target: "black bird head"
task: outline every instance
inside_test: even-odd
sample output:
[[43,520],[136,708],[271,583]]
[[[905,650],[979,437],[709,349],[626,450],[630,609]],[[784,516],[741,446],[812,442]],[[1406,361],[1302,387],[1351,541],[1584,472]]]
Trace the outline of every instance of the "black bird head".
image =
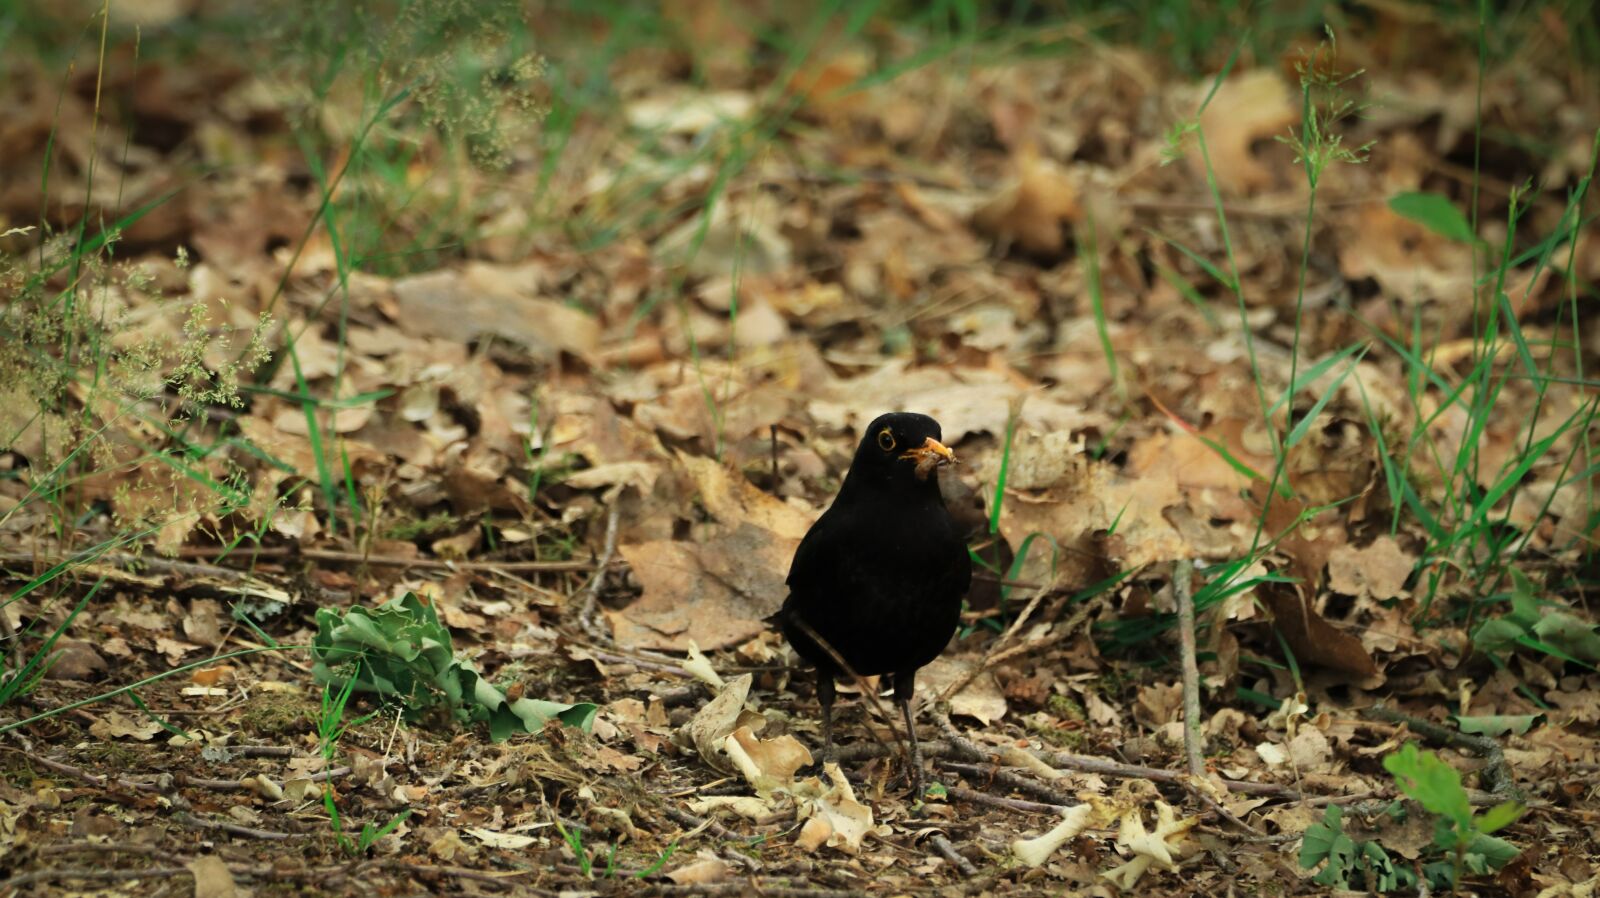
[[913,492],[930,491],[935,497],[939,493],[935,469],[956,462],[955,454],[940,441],[942,431],[937,421],[923,414],[899,412],[880,415],[865,430],[840,493],[841,498],[858,490],[887,488],[897,491]]

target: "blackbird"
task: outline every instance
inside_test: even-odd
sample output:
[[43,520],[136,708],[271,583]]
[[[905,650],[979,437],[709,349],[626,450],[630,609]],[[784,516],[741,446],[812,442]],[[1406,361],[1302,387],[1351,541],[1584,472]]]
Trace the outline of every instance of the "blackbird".
[[797,549],[787,579],[789,595],[776,616],[788,641],[802,658],[816,667],[825,759],[832,757],[832,713],[836,676],[893,675],[894,695],[902,709],[911,751],[913,795],[921,798],[921,760],[910,708],[916,672],[939,656],[953,635],[972,576],[967,547],[941,496],[936,469],[955,462],[954,453],[940,442],[941,428],[935,420],[922,414],[892,413],[880,416],[867,427],[836,499],[808,532]]

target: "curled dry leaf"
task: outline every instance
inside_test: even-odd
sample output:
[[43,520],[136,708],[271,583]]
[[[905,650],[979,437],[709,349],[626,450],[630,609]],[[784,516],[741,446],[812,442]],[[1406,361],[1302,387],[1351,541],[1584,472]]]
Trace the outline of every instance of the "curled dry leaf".
[[801,830],[797,843],[802,849],[813,853],[824,846],[836,848],[850,854],[858,854],[864,838],[873,826],[873,817],[871,809],[857,800],[850,785],[837,764],[830,762],[824,768],[830,784],[827,790],[803,803],[803,813],[809,816]]
[[1125,891],[1131,890],[1146,871],[1152,866],[1168,870],[1175,869],[1174,853],[1181,854],[1182,844],[1188,833],[1198,822],[1198,818],[1179,818],[1171,806],[1161,801],[1156,801],[1157,825],[1154,832],[1147,830],[1138,807],[1130,807],[1122,815],[1116,844],[1121,848],[1133,852],[1135,856],[1124,864],[1102,875]]
[[769,802],[761,798],[753,796],[710,796],[689,803],[689,810],[698,815],[703,815],[720,810],[728,810],[740,816],[753,821],[757,821],[767,818],[773,812]]
[[765,795],[775,790],[791,786],[796,770],[812,763],[812,756],[802,743],[790,733],[768,740],[759,739],[748,727],[740,727],[730,734],[724,742],[724,750],[735,767],[760,794]]
[[1044,864],[1058,848],[1090,827],[1093,820],[1093,809],[1090,804],[1084,803],[1068,809],[1063,816],[1062,822],[1042,835],[1029,839],[1020,839],[1012,842],[1010,848],[1012,855],[1029,867],[1038,867]]
[[722,690],[726,684],[722,677],[717,673],[710,660],[699,648],[697,644],[691,641],[688,648],[688,657],[682,666],[683,670],[716,690]]
[[713,857],[701,859],[677,868],[667,873],[667,878],[679,885],[704,885],[719,882],[728,876],[730,869],[726,863],[720,859]]
[[724,752],[725,740],[738,726],[752,682],[751,674],[744,674],[730,681],[719,695],[700,709],[682,729],[682,734],[707,763],[720,770],[732,773],[732,767]]

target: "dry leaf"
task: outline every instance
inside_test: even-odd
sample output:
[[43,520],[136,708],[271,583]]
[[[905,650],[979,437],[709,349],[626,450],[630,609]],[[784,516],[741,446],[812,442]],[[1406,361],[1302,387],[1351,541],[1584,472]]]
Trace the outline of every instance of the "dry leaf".
[[[1232,75],[1216,91],[1200,120],[1206,136],[1212,170],[1219,186],[1227,193],[1239,195],[1274,185],[1280,167],[1267,165],[1255,156],[1255,144],[1287,133],[1289,127],[1299,121],[1299,104],[1280,74],[1272,68],[1261,68]],[[1198,151],[1191,148],[1188,155],[1190,165],[1197,178],[1206,178],[1206,167]],[[1210,90],[1209,81],[1201,89]]]
[[237,893],[235,882],[231,872],[223,860],[215,855],[202,855],[189,862],[188,867],[194,879],[194,898],[234,898]]
[[730,734],[724,742],[724,749],[734,766],[757,791],[763,795],[790,785],[797,770],[812,763],[812,756],[800,741],[791,734],[784,734],[769,740],[758,739],[748,727],[740,727]]
[[729,773],[733,769],[724,752],[726,739],[738,726],[739,717],[743,711],[753,679],[750,674],[744,674],[730,681],[719,695],[700,709],[681,731],[705,762],[718,769]]
[[1333,590],[1347,595],[1384,600],[1399,597],[1403,593],[1406,581],[1414,567],[1416,558],[1402,550],[1392,536],[1382,535],[1366,548],[1357,549],[1346,544],[1334,549],[1328,559],[1328,585]]
[[161,724],[147,717],[141,720],[134,720],[117,711],[110,711],[90,724],[90,733],[102,739],[131,738],[141,741],[148,741],[163,730]]
[[853,791],[837,764],[829,762],[824,769],[830,783],[826,790],[803,804],[804,812],[809,816],[800,833],[797,843],[802,849],[813,853],[825,845],[854,855],[860,851],[864,837],[873,827],[872,810],[857,800]]

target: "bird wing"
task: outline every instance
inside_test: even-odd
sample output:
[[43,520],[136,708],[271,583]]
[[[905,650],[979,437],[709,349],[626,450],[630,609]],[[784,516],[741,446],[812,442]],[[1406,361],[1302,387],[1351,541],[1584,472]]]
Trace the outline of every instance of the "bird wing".
[[811,588],[832,566],[819,563],[817,556],[826,552],[821,547],[833,542],[838,529],[839,516],[834,514],[834,508],[830,507],[807,532],[796,550],[785,582],[790,587],[791,595],[796,591]]

